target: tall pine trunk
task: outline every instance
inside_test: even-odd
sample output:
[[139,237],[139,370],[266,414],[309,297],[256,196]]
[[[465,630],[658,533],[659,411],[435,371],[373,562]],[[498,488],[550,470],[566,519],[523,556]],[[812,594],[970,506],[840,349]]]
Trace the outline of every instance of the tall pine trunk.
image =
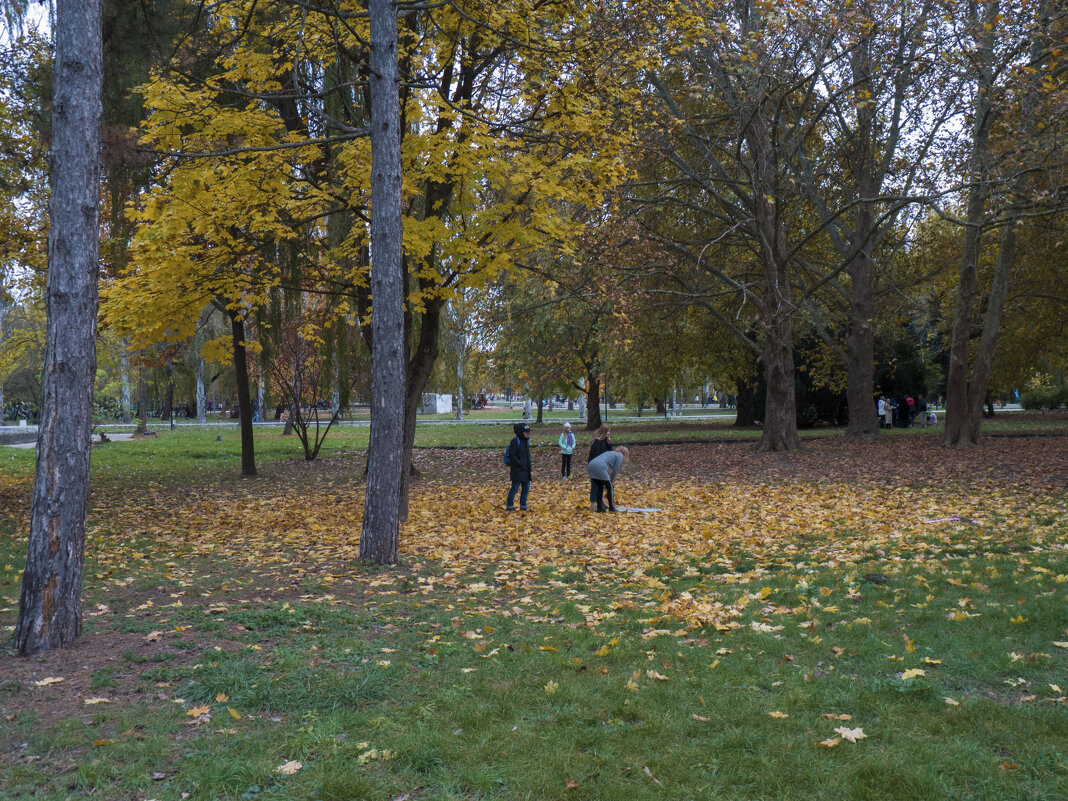
[[95,347],[99,253],[100,129],[102,114],[102,48],[100,0],[58,0],[56,9],[50,216],[46,302],[47,326],[41,414],[27,556],[15,635],[15,652],[24,656],[53,648],[70,646],[81,631],[81,592],[89,482],[92,394],[96,363]]
[[402,467],[404,463],[405,363],[401,185],[402,177],[400,142],[397,6],[393,0],[370,0],[368,8],[370,25],[371,164],[372,217],[371,236],[372,265],[371,270],[372,313],[371,418],[365,507],[360,544],[360,557],[382,565],[396,563],[398,555]]

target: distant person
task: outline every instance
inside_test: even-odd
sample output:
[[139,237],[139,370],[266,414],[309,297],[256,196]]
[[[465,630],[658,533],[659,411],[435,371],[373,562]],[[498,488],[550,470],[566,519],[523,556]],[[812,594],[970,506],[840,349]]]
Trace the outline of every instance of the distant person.
[[885,428],[886,405],[886,401],[885,398],[880,397],[877,403],[877,415],[880,428]]
[[530,426],[523,423],[518,423],[513,425],[515,436],[509,445],[506,452],[505,461],[509,465],[511,485],[507,498],[506,511],[515,511],[514,502],[517,491],[521,490],[520,499],[520,510],[526,511],[531,474],[531,460],[529,446]]
[[572,456],[575,445],[575,438],[572,432],[572,428],[570,422],[565,422],[563,431],[560,435],[558,440],[561,456],[561,479],[571,479],[571,470]]
[[[587,465],[599,456],[604,453],[612,450],[610,431],[610,426],[603,423],[595,433],[592,441],[587,459]],[[596,508],[596,486],[591,479],[590,498],[590,502],[591,508]]]
[[906,427],[912,427],[915,414],[915,401],[913,397],[909,396],[905,398],[906,421]]
[[921,418],[923,427],[927,427],[928,423],[927,404],[924,396],[922,395],[917,398],[916,409]]
[[604,495],[607,494],[607,511],[615,513],[613,482],[621,470],[624,458],[628,455],[628,450],[624,445],[617,449],[606,451],[588,463],[587,467],[589,476],[595,488],[596,498],[596,511],[602,513],[606,511]]

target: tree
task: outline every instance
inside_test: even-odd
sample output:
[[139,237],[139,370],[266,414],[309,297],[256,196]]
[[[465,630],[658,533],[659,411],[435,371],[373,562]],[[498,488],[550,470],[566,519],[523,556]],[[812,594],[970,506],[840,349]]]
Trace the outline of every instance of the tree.
[[[966,157],[967,182],[959,275],[947,379],[945,445],[963,447],[978,445],[983,406],[987,395],[1004,307],[1016,258],[1018,224],[1023,218],[1038,216],[1063,205],[1062,191],[1035,191],[1035,173],[1050,173],[1065,166],[1065,149],[1058,137],[1048,135],[1063,123],[1064,93],[1059,44],[1065,17],[1052,18],[1052,6],[1044,0],[1005,13],[999,0],[968,0],[960,13],[961,39],[969,44],[959,63],[972,84],[974,101]],[[984,235],[998,234],[994,266],[985,295],[977,288]],[[979,302],[984,307],[978,341],[973,354],[974,308]]]
[[[838,258],[838,263],[809,272],[803,285],[805,304],[811,312],[816,330],[845,367],[849,417],[845,435],[850,439],[874,439],[878,433],[874,394],[874,354],[877,290],[888,237],[895,229],[903,211],[920,199],[912,195],[915,185],[924,177],[929,155],[953,103],[938,103],[938,95],[920,89],[931,85],[936,49],[933,44],[935,2],[907,4],[892,0],[866,0],[829,7],[822,23],[834,33],[835,57],[818,60],[825,88],[819,99],[827,107],[811,137],[797,137],[798,178]],[[814,289],[826,286],[830,296]]]
[[[786,4],[773,8],[754,0],[746,0],[729,6],[676,7],[674,15],[665,15],[664,41],[688,43],[660,69],[650,72],[655,125],[648,135],[658,176],[648,178],[634,193],[653,210],[648,228],[663,245],[673,248],[681,260],[699,267],[737,297],[736,307],[754,304],[755,318],[734,320],[716,304],[705,305],[761,358],[766,388],[764,430],[757,449],[774,451],[798,449],[792,329],[800,303],[795,286],[818,226],[805,204],[796,170],[799,139],[809,136],[824,110],[815,100],[822,81],[821,65],[832,53],[829,34],[821,29],[805,4]],[[665,218],[670,231],[657,234]]]
[[47,649],[70,646],[81,631],[81,591],[89,481],[92,385],[94,375],[99,233],[99,164],[102,82],[101,0],[58,0],[56,11],[50,217],[48,250],[49,274],[46,298],[47,335],[42,404],[26,566],[24,570],[15,638],[16,653],[27,656]]
[[403,232],[401,200],[402,179],[399,92],[397,10],[396,0],[369,0],[370,46],[372,231],[371,235],[373,308],[371,324],[373,332],[370,435],[365,506],[360,543],[360,557],[383,565],[398,561],[401,475],[404,464],[404,406],[401,402],[405,387],[402,238]]

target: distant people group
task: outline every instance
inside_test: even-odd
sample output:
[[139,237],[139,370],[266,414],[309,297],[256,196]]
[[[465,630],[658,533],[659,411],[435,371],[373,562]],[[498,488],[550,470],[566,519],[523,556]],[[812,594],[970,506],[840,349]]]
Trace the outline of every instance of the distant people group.
[[925,397],[921,395],[916,398],[907,396],[899,400],[891,397],[880,397],[877,403],[877,415],[879,420],[880,428],[906,428],[913,427],[918,420],[920,425],[925,427],[936,422],[935,413],[929,410]]
[[[606,423],[595,432],[587,458],[587,472],[590,480],[589,507],[598,512],[616,512],[614,484],[629,450],[625,446],[614,447],[611,441],[610,428]],[[526,511],[532,472],[529,446],[530,426],[525,423],[513,424],[514,437],[509,444],[504,456],[504,462],[509,468],[509,475],[511,483],[506,502],[506,511],[516,511],[515,500],[519,496],[519,511]],[[565,423],[557,441],[561,459],[560,468],[561,480],[570,480],[572,476],[572,458],[576,445],[576,440],[570,423]]]

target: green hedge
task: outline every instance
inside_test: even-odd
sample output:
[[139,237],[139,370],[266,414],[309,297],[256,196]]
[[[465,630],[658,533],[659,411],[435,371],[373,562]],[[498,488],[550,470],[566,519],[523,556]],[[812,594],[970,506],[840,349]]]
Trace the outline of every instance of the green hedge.
[[1068,383],[1057,387],[1032,390],[1021,394],[1021,407],[1026,410],[1039,410],[1058,409],[1064,406],[1068,406]]

